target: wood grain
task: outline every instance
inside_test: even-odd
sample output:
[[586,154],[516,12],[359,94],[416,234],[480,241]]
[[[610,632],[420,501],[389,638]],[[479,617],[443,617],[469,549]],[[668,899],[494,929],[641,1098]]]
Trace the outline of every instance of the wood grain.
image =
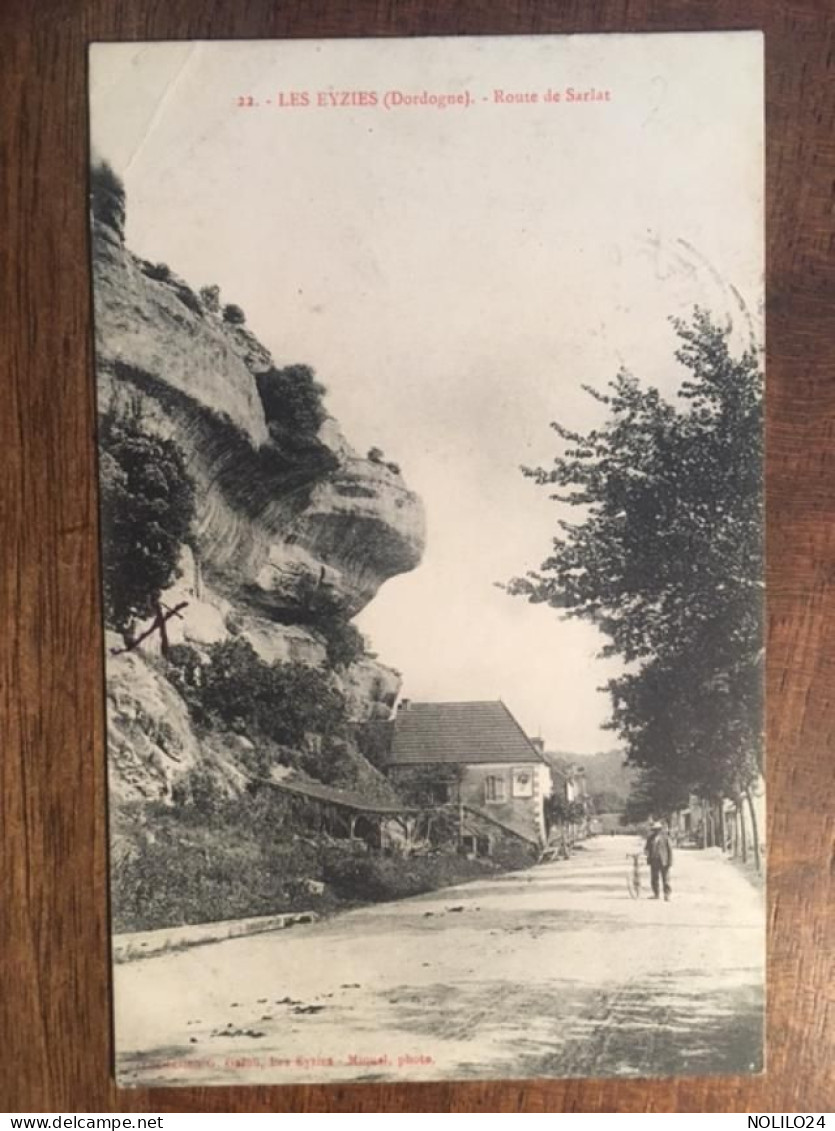
[[[835,874],[835,442],[833,203],[835,199],[835,22],[831,3],[742,0],[594,0],[588,3],[522,0],[436,5],[427,0],[39,0],[5,0],[0,9],[2,341],[0,536],[3,631],[0,653],[2,704],[2,1035],[0,1106],[11,1111],[665,1111],[831,1111],[835,1105],[835,985],[832,881]],[[583,1081],[124,1091],[112,1083],[105,872],[105,765],[98,579],[86,189],[86,45],[90,40],[764,28],[767,48],[769,661],[768,694],[770,892],[768,1070],[764,1077],[651,1081]]]

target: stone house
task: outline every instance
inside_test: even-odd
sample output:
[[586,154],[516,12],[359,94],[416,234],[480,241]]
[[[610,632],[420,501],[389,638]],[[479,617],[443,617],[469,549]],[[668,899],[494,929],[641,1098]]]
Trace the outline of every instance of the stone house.
[[503,702],[413,702],[405,699],[400,705],[394,723],[387,772],[398,789],[408,791],[423,790],[423,799],[436,805],[455,807],[458,815],[460,849],[470,855],[501,856],[509,841],[516,841],[537,852],[546,842],[544,802],[551,788],[551,775],[542,755]]

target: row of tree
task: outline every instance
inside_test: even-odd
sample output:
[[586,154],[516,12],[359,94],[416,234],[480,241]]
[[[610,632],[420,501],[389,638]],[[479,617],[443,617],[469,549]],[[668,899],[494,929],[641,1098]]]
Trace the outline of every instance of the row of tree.
[[674,357],[686,376],[672,402],[622,370],[603,392],[585,388],[605,409],[605,423],[584,433],[553,423],[563,447],[550,467],[523,468],[523,472],[580,516],[560,519],[552,550],[540,569],[510,583],[510,591],[596,625],[606,640],[601,654],[622,660],[622,672],[606,684],[613,708],[609,725],[620,736],[628,761],[642,770],[630,808],[632,817],[665,814],[685,806],[691,792],[714,802],[726,797],[748,805],[756,839],[756,817],[751,799],[762,771],[763,617],[762,377],[758,354],[752,349],[733,357],[728,332],[697,308],[691,322],[673,321],[679,342]]

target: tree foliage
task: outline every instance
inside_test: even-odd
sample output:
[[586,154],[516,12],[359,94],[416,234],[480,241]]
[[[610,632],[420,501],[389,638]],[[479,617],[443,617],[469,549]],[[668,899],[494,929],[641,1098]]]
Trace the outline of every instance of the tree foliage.
[[326,390],[324,385],[317,381],[313,369],[306,365],[299,364],[278,368],[273,367],[257,375],[257,384],[267,422],[271,429],[314,435],[318,432],[327,415],[323,403]]
[[622,819],[624,824],[637,824],[654,817],[664,817],[686,806],[691,788],[688,781],[668,768],[650,767],[643,770],[633,787],[626,804]]
[[123,234],[125,221],[126,199],[124,183],[107,161],[97,161],[90,168],[90,206],[95,219],[108,225]]
[[545,798],[544,807],[546,823],[549,828],[555,825],[568,824],[576,824],[582,821],[587,814],[587,807],[583,800],[575,799],[570,801],[558,792],[554,792]]
[[762,435],[761,372],[754,351],[732,357],[727,334],[698,308],[690,323],[673,320],[680,341],[675,357],[687,374],[673,403],[622,370],[603,393],[586,389],[606,410],[606,422],[584,434],[553,424],[565,447],[549,468],[522,469],[539,485],[557,489],[551,497],[580,511],[578,520],[561,519],[551,554],[537,571],[511,583],[510,591],[595,624],[607,640],[601,654],[622,659],[625,672],[607,685],[614,707],[610,726],[621,735],[630,762],[655,771],[648,784],[665,779],[712,795],[744,789],[759,769],[762,681]]
[[460,790],[463,774],[461,766],[456,764],[433,764],[397,767],[396,785],[399,793],[407,804],[417,806],[433,806],[450,803],[457,804],[460,800]]
[[341,734],[346,724],[345,700],[327,674],[319,669],[298,663],[265,662],[245,638],[235,637],[210,646],[205,662],[190,646],[171,648],[172,681],[179,689],[200,721],[207,724],[216,723],[256,738],[259,734],[283,746],[301,749],[310,735],[329,739]]
[[342,669],[359,660],[366,654],[366,642],[362,633],[350,621],[350,611],[345,600],[326,582],[306,574],[297,581],[294,591],[292,604],[282,613],[290,618],[290,623],[302,624],[314,630],[324,639],[328,663],[331,668]]
[[102,533],[105,547],[103,558],[103,584],[106,623],[123,632],[129,631],[135,619],[149,616],[164,589],[176,578],[179,555],[188,538],[195,511],[194,490],[181,452],[175,441],[148,434],[137,412],[124,419],[110,414],[103,420],[100,432],[100,466]]

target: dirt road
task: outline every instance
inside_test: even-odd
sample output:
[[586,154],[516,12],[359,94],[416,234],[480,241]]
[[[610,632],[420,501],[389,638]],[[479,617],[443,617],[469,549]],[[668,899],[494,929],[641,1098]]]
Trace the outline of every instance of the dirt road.
[[123,1084],[223,1083],[541,1076],[710,1074],[754,1071],[760,1069],[764,963],[763,897],[716,851],[678,851],[673,868],[673,901],[631,900],[626,889],[627,853],[640,845],[629,837],[601,837],[587,842],[574,858],[400,902],[369,907],[288,931],[226,941],[115,967],[119,1078]]

